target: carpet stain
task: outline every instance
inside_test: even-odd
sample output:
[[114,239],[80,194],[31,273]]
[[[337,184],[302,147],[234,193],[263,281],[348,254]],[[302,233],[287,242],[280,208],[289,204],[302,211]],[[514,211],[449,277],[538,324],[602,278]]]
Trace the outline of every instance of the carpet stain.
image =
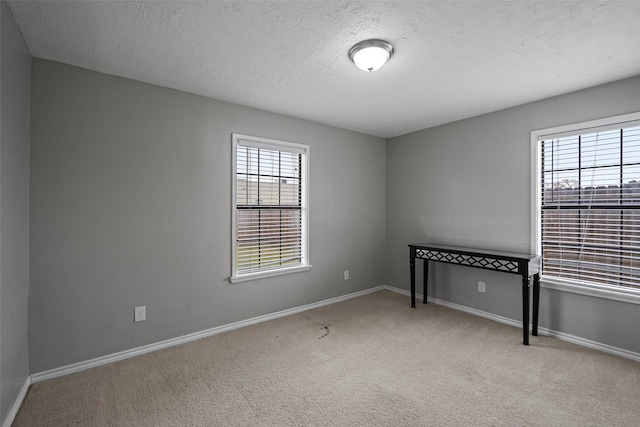
[[329,326],[331,325],[327,324],[327,325],[320,324],[321,328],[322,332],[323,330],[323,335],[322,335],[317,339],[321,339],[329,335],[330,331]]

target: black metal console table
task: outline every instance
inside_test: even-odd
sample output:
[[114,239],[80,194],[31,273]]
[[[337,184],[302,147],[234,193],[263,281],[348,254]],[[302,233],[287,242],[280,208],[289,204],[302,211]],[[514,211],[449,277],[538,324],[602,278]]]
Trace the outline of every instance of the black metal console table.
[[540,286],[539,279],[541,256],[534,255],[468,248],[433,244],[410,244],[411,307],[415,309],[415,259],[422,259],[424,268],[423,279],[423,303],[427,304],[428,261],[435,261],[509,273],[517,274],[522,277],[523,345],[529,345],[529,309],[530,301],[529,296],[530,278],[533,277],[533,306],[532,335],[537,336]]

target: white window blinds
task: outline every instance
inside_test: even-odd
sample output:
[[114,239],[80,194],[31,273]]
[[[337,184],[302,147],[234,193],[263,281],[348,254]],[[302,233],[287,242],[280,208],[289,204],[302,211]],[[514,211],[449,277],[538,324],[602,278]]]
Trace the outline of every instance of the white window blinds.
[[305,196],[307,147],[301,145],[234,135],[235,159],[235,183],[234,276],[285,269],[298,266],[306,265],[306,205]]
[[557,135],[540,138],[540,191],[541,233],[540,237],[543,260],[542,277],[563,279],[590,285],[622,287],[640,289],[640,124],[634,123],[629,125],[586,130],[579,133]]

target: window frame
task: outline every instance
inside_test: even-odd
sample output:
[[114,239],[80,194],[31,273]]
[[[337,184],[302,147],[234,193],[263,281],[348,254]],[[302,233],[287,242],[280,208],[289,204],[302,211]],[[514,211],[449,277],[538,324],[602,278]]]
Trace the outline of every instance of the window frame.
[[[640,112],[627,114],[537,130],[531,132],[531,157],[532,161],[531,178],[531,253],[542,255],[541,233],[542,229],[541,170],[542,166],[541,149],[541,141],[546,138],[581,134],[589,131],[622,128],[640,124]],[[590,284],[574,280],[545,277],[542,273],[540,278],[541,286],[551,289],[632,303],[640,305],[640,290],[612,285],[598,284]]]
[[[308,207],[309,197],[309,181],[310,145],[247,135],[232,132],[232,198],[231,202],[232,218],[231,228],[232,232],[232,255],[231,274],[229,278],[230,282],[234,283],[281,275],[310,270],[312,266],[309,262],[309,211]],[[294,152],[302,155],[300,199],[301,199],[301,263],[294,266],[274,268],[250,272],[237,272],[237,237],[238,233],[237,216],[238,205],[237,200],[237,161],[239,145],[285,152]]]

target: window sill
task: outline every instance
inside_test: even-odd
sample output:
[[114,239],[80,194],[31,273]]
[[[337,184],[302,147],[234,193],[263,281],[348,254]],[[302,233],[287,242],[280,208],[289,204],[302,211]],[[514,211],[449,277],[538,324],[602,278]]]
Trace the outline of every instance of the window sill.
[[300,272],[307,271],[311,269],[312,265],[302,265],[304,266],[299,266],[259,272],[243,274],[239,275],[233,275],[229,277],[231,283],[235,283],[253,280],[282,275]]
[[640,304],[640,290],[629,288],[622,288],[603,286],[599,287],[583,284],[578,282],[564,281],[556,279],[552,279],[541,277],[540,281],[541,287],[559,291],[573,293],[624,302],[634,304]]

